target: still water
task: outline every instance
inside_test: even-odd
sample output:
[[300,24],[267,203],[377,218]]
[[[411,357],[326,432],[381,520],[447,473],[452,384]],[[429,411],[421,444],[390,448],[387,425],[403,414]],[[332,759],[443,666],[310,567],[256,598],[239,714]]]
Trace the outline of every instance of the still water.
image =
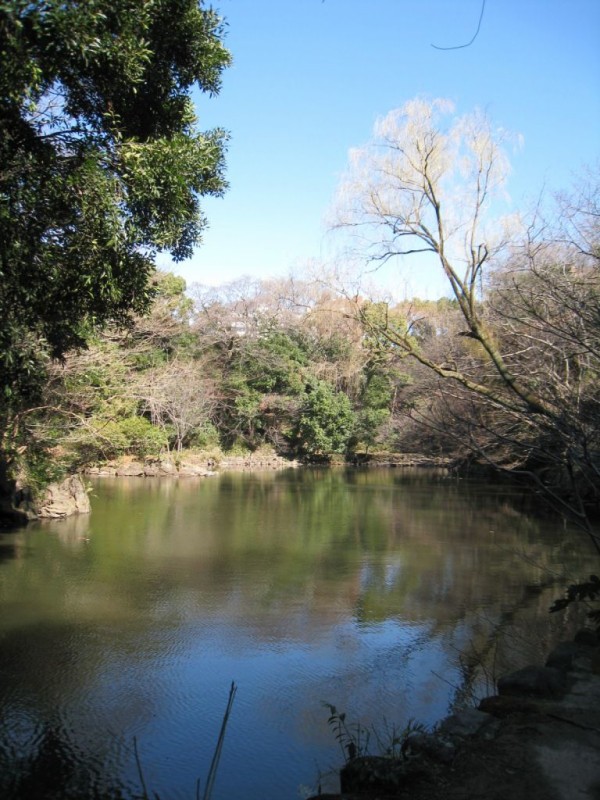
[[566,580],[587,575],[590,550],[578,534],[529,514],[524,498],[514,489],[461,481],[441,473],[388,470],[309,470],[223,475],[208,479],[98,479],[93,485],[93,514],[60,522],[35,523],[22,532],[0,535],[0,796],[5,800],[82,800],[142,797],[143,791],[134,749],[135,742],[148,794],[166,800],[195,799],[197,778],[206,779],[232,680],[238,685],[212,800],[284,800],[302,797],[321,780],[323,790],[336,787],[331,768],[340,764],[340,750],[327,726],[326,700],[365,726],[374,725],[382,739],[412,718],[431,725],[457,704],[487,693],[495,674],[539,658],[576,621],[546,611]]

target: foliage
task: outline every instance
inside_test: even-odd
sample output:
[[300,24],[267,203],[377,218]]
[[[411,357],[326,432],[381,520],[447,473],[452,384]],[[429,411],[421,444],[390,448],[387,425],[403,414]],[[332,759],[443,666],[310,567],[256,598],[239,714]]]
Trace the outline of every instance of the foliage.
[[219,432],[213,423],[207,422],[197,427],[190,439],[190,447],[205,450],[210,450],[219,446],[220,442]]
[[217,92],[229,55],[222,45],[223,25],[216,13],[192,0],[94,0],[87,2],[0,1],[0,28],[3,44],[0,60],[0,248],[0,421],[6,429],[8,416],[38,398],[49,361],[85,344],[93,330],[109,322],[128,323],[132,314],[147,310],[151,296],[149,281],[157,251],[169,251],[177,260],[190,254],[205,224],[198,197],[223,193],[223,151],[226,137],[222,130],[199,132],[189,96],[194,83],[210,94]]
[[61,365],[53,366],[36,424],[45,428],[47,440],[71,450],[76,463],[128,454],[139,456],[173,448],[235,448],[244,453],[269,445],[277,452],[298,456],[330,458],[359,446],[371,447],[382,441],[402,378],[391,352],[380,353],[368,338],[353,335],[342,344],[335,330],[335,318],[311,314],[297,313],[278,323],[271,300],[261,299],[260,314],[253,322],[245,306],[242,316],[227,317],[233,309],[205,304],[208,325],[191,303],[182,279],[159,273],[154,278],[155,295],[148,315],[136,317],[126,332],[111,326],[92,341],[86,351],[70,354]]
[[352,439],[353,449],[364,449],[365,452],[377,445],[383,443],[378,434],[390,417],[390,411],[386,408],[377,408],[367,407],[356,413],[356,422]]
[[69,462],[58,457],[56,453],[49,452],[45,447],[34,446],[29,449],[26,459],[20,459],[21,472],[20,476],[21,482],[34,499],[39,497],[49,484],[61,481],[68,472]]
[[292,331],[269,330],[258,340],[248,354],[246,371],[251,387],[263,393],[282,393],[297,394],[301,392],[303,387],[302,378],[304,368],[308,362],[308,354],[306,350]]
[[367,728],[359,722],[348,722],[346,713],[338,711],[334,705],[324,702],[322,704],[329,712],[328,723],[336,739],[340,745],[345,759],[349,761],[371,753],[370,745],[372,741],[376,744],[379,754],[393,758],[401,758],[403,751],[403,747],[409,735],[416,732],[425,732],[426,727],[411,718],[402,731],[398,731],[395,726],[389,726],[387,720],[383,720],[384,728],[383,732],[374,727]]
[[[336,707],[328,703],[322,703],[329,711],[328,723],[342,751],[345,764],[340,772],[340,780],[342,793],[370,796],[390,795],[405,783],[410,766],[406,756],[408,739],[413,733],[425,733],[425,727],[411,719],[400,733],[395,726],[390,727],[384,718],[385,734],[380,733],[375,726],[368,728],[359,723],[348,723],[345,712],[338,712]],[[377,743],[379,754],[374,755],[370,751],[370,743],[372,739]]]
[[360,723],[348,723],[346,720],[346,712],[339,712],[334,705],[324,702],[321,704],[329,710],[328,723],[342,751],[343,756],[345,760],[350,760],[367,754],[370,737],[370,731],[362,726]]
[[307,385],[300,414],[296,424],[295,433],[301,451],[310,455],[325,455],[344,452],[354,428],[355,416],[347,395],[336,391],[324,381],[317,381]]
[[75,468],[91,463],[107,460],[128,454],[138,457],[156,456],[167,449],[168,435],[164,430],[151,424],[149,420],[139,416],[127,416],[120,418],[107,419],[93,416],[83,425],[74,428],[63,440],[63,446],[70,455],[71,466]]

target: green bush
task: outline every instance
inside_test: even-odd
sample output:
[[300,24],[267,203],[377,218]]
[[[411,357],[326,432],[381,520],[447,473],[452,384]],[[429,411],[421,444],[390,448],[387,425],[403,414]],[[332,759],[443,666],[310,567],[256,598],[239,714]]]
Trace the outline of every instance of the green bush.
[[194,431],[194,432],[189,439],[189,447],[193,449],[202,449],[200,450],[219,448],[220,444],[220,437],[217,429],[212,423],[207,422]]
[[109,459],[128,454],[140,457],[151,455],[157,455],[168,445],[168,432],[153,425],[145,418],[137,416],[130,416],[120,419],[107,421],[97,418],[92,419],[84,432],[78,431],[75,441],[65,443],[79,453],[80,461],[86,463],[100,459]]
[[135,416],[126,418],[116,423],[121,434],[125,438],[126,444],[125,448],[128,453],[141,457],[149,455],[156,455],[167,446],[167,434],[164,430],[153,425],[146,419],[142,417]]
[[296,436],[299,441],[300,450],[309,455],[328,455],[344,452],[355,427],[355,417],[349,398],[345,394],[335,391],[332,386],[323,381],[318,381],[307,387],[303,408],[296,427]]
[[20,460],[20,468],[21,482],[31,493],[34,498],[39,498],[49,484],[61,481],[66,475],[68,471],[68,464],[64,463],[62,459],[58,459],[52,454],[42,449],[32,447],[27,452],[24,458]]

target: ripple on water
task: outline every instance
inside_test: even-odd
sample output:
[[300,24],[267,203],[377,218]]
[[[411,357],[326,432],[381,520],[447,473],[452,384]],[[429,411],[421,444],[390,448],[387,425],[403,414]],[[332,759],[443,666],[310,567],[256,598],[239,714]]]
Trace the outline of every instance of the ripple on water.
[[40,745],[42,740],[44,729],[38,716],[32,711],[20,705],[12,704],[9,697],[4,702],[3,712],[0,721],[0,752],[4,752],[6,758],[20,758],[23,753],[36,752]]

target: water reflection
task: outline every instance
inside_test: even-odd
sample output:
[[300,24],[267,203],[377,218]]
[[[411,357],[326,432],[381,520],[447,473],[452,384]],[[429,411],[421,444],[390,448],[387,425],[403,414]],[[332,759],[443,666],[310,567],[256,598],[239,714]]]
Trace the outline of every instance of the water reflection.
[[[499,670],[529,662],[567,632],[569,617],[548,617],[549,602],[566,579],[585,572],[586,542],[533,516],[515,489],[458,481],[444,473],[311,469],[278,473],[224,475],[212,480],[105,479],[94,484],[93,515],[37,525],[0,539],[0,552],[7,556],[0,565],[0,702],[3,712],[0,734],[0,796],[18,798],[132,798],[141,791],[132,745],[137,737],[148,786],[165,798],[194,797],[196,777],[206,775],[231,679],[240,684],[214,797],[297,797],[296,787],[338,759],[320,702],[327,699],[367,723],[385,717],[402,726],[410,716],[432,723],[447,712],[449,705],[480,690],[493,665]],[[477,670],[478,659],[488,665],[488,673]]]

